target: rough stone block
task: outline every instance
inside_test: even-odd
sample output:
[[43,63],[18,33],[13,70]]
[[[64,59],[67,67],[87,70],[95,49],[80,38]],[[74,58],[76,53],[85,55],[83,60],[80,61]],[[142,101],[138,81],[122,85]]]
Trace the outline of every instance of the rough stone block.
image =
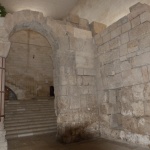
[[99,120],[100,120],[100,124],[106,126],[104,127],[109,127],[110,125],[110,116],[109,115],[101,114]]
[[145,48],[150,47],[150,41],[149,43],[150,40],[150,36],[148,35],[145,36],[140,38],[139,42],[139,46],[141,50],[144,50]]
[[150,116],[150,101],[146,101],[144,104],[145,114],[145,116]]
[[133,69],[125,71],[122,72],[122,76],[123,86],[128,86],[138,84],[143,83],[143,79],[142,75],[141,68],[137,68]]
[[83,85],[83,83],[82,76],[77,76],[77,85],[79,86]]
[[121,43],[124,44],[128,42],[129,42],[129,36],[127,31],[125,34],[124,32],[121,36]]
[[150,100],[150,83],[146,83],[145,86],[144,90],[144,94],[145,100]]
[[140,102],[134,103],[131,104],[133,111],[133,115],[137,117],[145,116],[144,115],[144,105],[142,101],[138,101]]
[[84,75],[93,76],[97,75],[96,74],[96,73],[95,69],[84,68]]
[[121,102],[122,103],[129,103],[133,102],[133,98],[132,91],[131,87],[123,87],[125,88],[121,88],[120,93],[121,91],[120,95],[121,93],[121,100],[120,98]]
[[78,68],[76,69],[77,75],[84,75],[84,69],[82,68]]
[[82,77],[83,79],[83,84],[84,86],[95,85],[95,81],[93,76],[84,76]]
[[119,59],[117,61],[116,59],[113,63],[114,67],[114,70],[116,74],[121,72],[121,68],[120,65],[121,63]]
[[111,34],[109,33],[103,36],[103,43],[105,43],[109,41],[110,41],[111,37]]
[[113,39],[109,42],[109,45],[110,49],[114,49],[119,47],[120,45],[120,39],[121,38],[117,37]]
[[122,56],[127,55],[127,51],[128,53],[127,48],[127,44],[123,44],[125,45],[121,45],[120,48],[120,56]]
[[110,50],[109,47],[109,43],[107,41],[106,43],[102,45],[98,48],[98,52],[101,53],[108,52]]
[[109,64],[104,65],[104,68],[106,76],[113,75],[115,74],[114,67],[113,63],[109,63]]
[[147,66],[142,66],[142,70],[143,80],[144,82],[148,82],[149,80],[149,75]]
[[125,129],[133,133],[137,133],[138,131],[138,123],[137,119],[129,116],[123,116],[122,119],[122,125],[123,129]]
[[69,17],[67,19],[68,21],[75,24],[79,24],[80,18],[79,20],[79,16],[75,15],[71,15],[73,14],[69,15]]
[[76,85],[77,81],[76,80],[76,76],[68,76],[69,85]]
[[120,114],[114,114],[110,116],[110,127],[113,128],[117,128],[121,127],[122,123],[122,115]]
[[132,61],[132,66],[135,67],[141,66],[145,65],[150,64],[149,57],[150,59],[150,52],[146,52],[148,53],[144,53],[140,55],[133,58]]
[[122,25],[122,33],[129,31],[131,28],[131,24],[132,23],[128,22]]
[[121,114],[124,116],[132,116],[133,115],[132,111],[133,111],[130,103],[121,103]]
[[148,21],[150,21],[150,12],[145,12],[140,15],[141,23]]
[[137,26],[141,23],[140,17],[138,16],[132,20],[131,21],[132,28],[136,27]]
[[139,84],[141,85],[135,85],[132,87],[133,97],[134,101],[144,101],[144,84]]
[[93,36],[103,31],[106,27],[107,26],[101,23],[96,22],[92,22],[90,25],[90,26]]
[[112,39],[120,35],[121,33],[121,26],[118,27],[114,30],[111,32],[111,39]]
[[79,27],[83,29],[89,30],[89,23],[87,19],[80,18],[79,23]]
[[70,109],[76,109],[80,108],[80,97],[78,96],[70,96]]
[[139,49],[138,46],[139,45],[138,40],[132,40],[134,41],[130,41],[127,45],[128,51],[128,53],[131,53],[137,51]]
[[77,28],[74,28],[74,37],[76,38],[87,39],[91,39],[92,38],[92,34],[91,31],[81,29]]
[[131,69],[131,67],[132,67],[130,62],[128,61],[123,61],[121,64],[121,71],[123,71]]
[[116,104],[116,90],[109,90],[109,103]]
[[140,26],[137,26],[130,31],[129,30],[129,34],[130,40],[138,39],[140,37],[150,32],[150,23],[148,22],[143,22],[145,23],[138,25]]

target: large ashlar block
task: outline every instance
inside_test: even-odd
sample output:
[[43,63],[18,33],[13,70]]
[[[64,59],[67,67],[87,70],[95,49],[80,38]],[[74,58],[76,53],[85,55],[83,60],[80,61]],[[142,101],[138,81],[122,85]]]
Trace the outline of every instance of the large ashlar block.
[[136,27],[137,26],[141,23],[140,17],[138,16],[132,20],[131,21],[132,28]]
[[114,114],[110,116],[110,127],[113,128],[117,128],[121,127],[122,123],[122,115],[120,114]]
[[149,57],[150,59],[150,52],[146,52],[148,53],[144,53],[140,55],[133,58],[132,61],[132,66],[135,67],[146,65],[150,64]]
[[132,69],[125,71],[122,72],[122,78],[123,86],[128,86],[138,84],[143,83],[143,80],[141,68],[134,68],[136,69]]
[[109,103],[116,104],[116,98],[117,98],[116,94],[116,90],[109,90]]
[[146,21],[150,21],[150,12],[145,12],[140,15],[141,23],[145,22]]
[[144,93],[145,100],[146,100],[150,101],[150,83],[149,82],[145,84]]
[[79,27],[83,29],[89,30],[89,21],[86,19],[80,18],[79,23]]
[[128,22],[122,25],[122,33],[129,31],[131,28],[131,24],[132,23]]
[[133,111],[133,115],[137,117],[145,116],[144,115],[144,103],[141,101],[134,103],[131,104]]
[[128,61],[123,61],[121,64],[121,71],[123,71],[131,69],[131,67],[132,67],[130,62]]
[[127,45],[128,51],[128,53],[132,53],[138,50],[139,48],[138,49],[139,44],[138,40],[132,40],[134,41],[130,41]]
[[149,110],[150,106],[150,101],[145,101],[144,106],[145,112],[145,116],[150,116],[150,108]]
[[129,36],[127,31],[125,34],[124,32],[121,36],[121,43],[124,44],[128,42],[129,42]]
[[70,14],[68,18],[67,19],[68,21],[75,24],[79,24],[80,19],[78,15],[76,15]]
[[133,111],[130,103],[121,103],[121,114],[124,116],[133,116]]
[[127,48],[127,44],[123,44],[125,45],[121,45],[120,48],[120,56],[124,56],[127,55],[127,51],[128,53]]
[[76,38],[87,39],[91,39],[92,38],[92,34],[91,31],[81,29],[77,28],[74,28],[74,37]]
[[95,21],[91,23],[90,26],[93,36],[103,31],[106,27],[106,25],[101,23],[95,22]]
[[134,101],[144,101],[144,84],[139,84],[141,85],[136,85],[132,87],[133,97]]
[[121,26],[118,27],[114,30],[111,32],[111,39],[112,39],[120,35],[121,33]]
[[121,38],[117,37],[113,39],[109,42],[109,46],[110,50],[118,48],[121,44],[120,39]]

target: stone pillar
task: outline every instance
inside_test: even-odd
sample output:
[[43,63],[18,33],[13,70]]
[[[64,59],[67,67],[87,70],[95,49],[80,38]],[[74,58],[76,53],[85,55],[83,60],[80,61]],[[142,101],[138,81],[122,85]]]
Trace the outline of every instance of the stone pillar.
[[5,88],[4,83],[5,85],[5,58],[1,57],[0,58],[0,116],[3,116],[1,117],[0,118],[0,150],[7,150],[7,142],[5,138],[4,122],[4,116],[3,118],[4,112],[4,96]]

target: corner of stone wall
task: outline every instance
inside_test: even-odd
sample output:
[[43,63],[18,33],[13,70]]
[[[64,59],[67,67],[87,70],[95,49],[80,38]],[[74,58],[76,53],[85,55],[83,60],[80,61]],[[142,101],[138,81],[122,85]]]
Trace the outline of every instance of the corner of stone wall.
[[95,35],[94,39],[97,49],[95,56],[95,67],[97,71],[96,74],[97,92],[99,104],[99,108],[100,114],[99,118],[100,126],[100,132],[102,137],[108,138],[119,141],[120,140],[144,146],[149,146],[150,142],[150,131],[149,129],[150,111],[148,111],[149,105],[148,97],[149,91],[150,74],[149,67],[150,69],[150,37],[150,6],[144,4],[138,3],[130,8],[130,13],[105,29],[100,33]]

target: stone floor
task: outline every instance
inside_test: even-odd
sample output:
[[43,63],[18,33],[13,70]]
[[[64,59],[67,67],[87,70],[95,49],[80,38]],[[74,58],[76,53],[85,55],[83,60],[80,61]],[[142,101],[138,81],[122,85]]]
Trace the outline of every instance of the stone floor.
[[81,150],[79,149],[84,150],[148,150],[146,149],[134,146],[126,145],[128,144],[123,144],[115,142],[113,142],[103,139],[98,139],[91,141],[79,142],[81,143],[67,144],[67,145],[56,142],[55,136],[53,135],[40,135],[42,136],[27,137],[10,140],[8,140],[8,150]]

